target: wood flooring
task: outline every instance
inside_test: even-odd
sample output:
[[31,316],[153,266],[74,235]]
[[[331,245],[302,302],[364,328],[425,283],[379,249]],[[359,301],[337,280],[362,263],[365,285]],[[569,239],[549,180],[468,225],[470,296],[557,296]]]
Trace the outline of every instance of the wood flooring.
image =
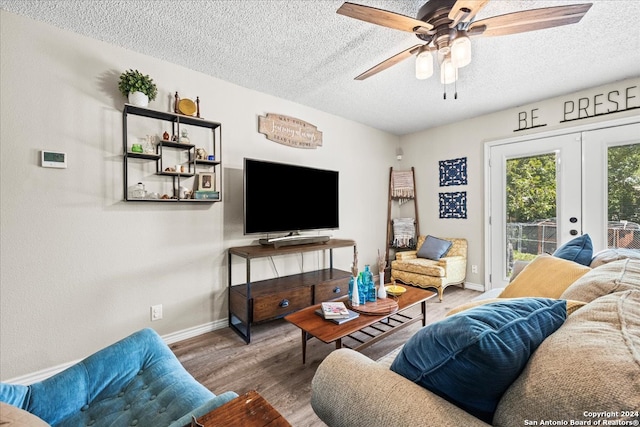
[[[307,363],[302,365],[301,340],[301,330],[281,319],[252,327],[252,342],[247,345],[235,332],[228,328],[221,329],[173,344],[169,346],[187,370],[200,382],[217,395],[229,390],[241,394],[255,389],[295,427],[320,427],[325,425],[315,414],[310,406],[311,380],[319,364],[335,348],[335,344],[325,344],[315,338],[307,342]],[[437,296],[427,302],[427,324],[442,319],[448,311],[480,294],[476,291],[464,290],[457,286],[450,286],[445,290],[443,303],[438,302]],[[403,343],[422,326],[419,322],[395,333],[366,349],[362,353],[375,360],[385,355]],[[419,306],[411,309],[419,311]]]

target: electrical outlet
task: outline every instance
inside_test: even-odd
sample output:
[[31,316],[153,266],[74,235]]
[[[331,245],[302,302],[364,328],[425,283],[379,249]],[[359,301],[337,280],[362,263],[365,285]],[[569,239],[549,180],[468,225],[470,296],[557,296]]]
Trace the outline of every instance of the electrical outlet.
[[151,321],[155,321],[160,320],[163,318],[163,309],[162,304],[157,305],[151,306]]
[[478,272],[478,266],[476,265],[472,265],[472,273],[473,273],[477,274]]

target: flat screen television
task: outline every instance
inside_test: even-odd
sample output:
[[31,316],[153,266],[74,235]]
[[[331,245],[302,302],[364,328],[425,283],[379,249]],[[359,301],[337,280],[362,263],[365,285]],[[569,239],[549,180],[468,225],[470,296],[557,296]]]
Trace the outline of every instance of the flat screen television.
[[244,234],[271,233],[296,233],[301,231],[339,229],[339,173],[335,171],[268,161],[245,158],[243,184]]

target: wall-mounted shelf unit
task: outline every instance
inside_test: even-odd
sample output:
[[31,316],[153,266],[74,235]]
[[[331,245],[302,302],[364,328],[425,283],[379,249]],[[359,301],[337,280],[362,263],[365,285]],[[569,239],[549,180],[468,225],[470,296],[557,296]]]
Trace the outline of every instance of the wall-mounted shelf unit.
[[[221,158],[222,146],[222,127],[220,123],[174,113],[158,111],[129,104],[125,104],[123,111],[123,188],[125,201],[164,202],[212,203],[221,200],[222,176]],[[190,190],[196,188],[199,173],[213,174],[213,190],[217,190],[217,196],[199,199],[182,197],[180,189],[184,187]],[[131,151],[134,136],[130,135],[132,124],[132,120],[136,120],[136,132],[143,133],[140,128],[148,135],[159,135],[155,148],[155,153],[140,153]],[[151,188],[146,188],[149,195],[156,194],[161,197],[130,197],[129,187],[145,180],[156,180],[150,184],[165,191],[156,192]],[[182,129],[193,130],[198,135],[187,143],[180,142]],[[214,156],[213,160],[197,158],[196,151],[199,147],[204,148],[208,155]],[[155,162],[155,172],[145,174],[144,169],[149,162]],[[180,172],[166,170],[171,167],[175,169],[176,164],[184,168]],[[165,132],[170,134],[170,140],[164,140],[161,135]],[[157,180],[149,175],[166,178],[171,180]],[[160,194],[166,194],[169,198],[162,199]],[[132,174],[138,178],[132,180]]]

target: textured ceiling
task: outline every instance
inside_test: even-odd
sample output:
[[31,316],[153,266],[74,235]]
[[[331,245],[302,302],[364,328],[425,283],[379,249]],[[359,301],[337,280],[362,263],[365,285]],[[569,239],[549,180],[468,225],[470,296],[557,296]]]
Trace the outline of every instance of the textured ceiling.
[[[457,87],[458,99],[453,99],[453,88],[449,88],[446,101],[437,74],[429,80],[417,80],[414,75],[413,57],[364,81],[355,81],[354,77],[385,59],[419,42],[415,35],[381,27],[336,14],[342,0],[232,1],[140,0],[62,1],[0,0],[0,8],[132,50],[181,65],[251,89],[270,94],[400,135],[640,75],[640,0],[592,0],[593,6],[578,24],[508,36],[473,38],[473,62],[461,70]],[[579,0],[525,1],[493,0],[477,15],[476,20],[521,10],[587,2]],[[353,0],[358,3],[414,17],[425,0]]]

